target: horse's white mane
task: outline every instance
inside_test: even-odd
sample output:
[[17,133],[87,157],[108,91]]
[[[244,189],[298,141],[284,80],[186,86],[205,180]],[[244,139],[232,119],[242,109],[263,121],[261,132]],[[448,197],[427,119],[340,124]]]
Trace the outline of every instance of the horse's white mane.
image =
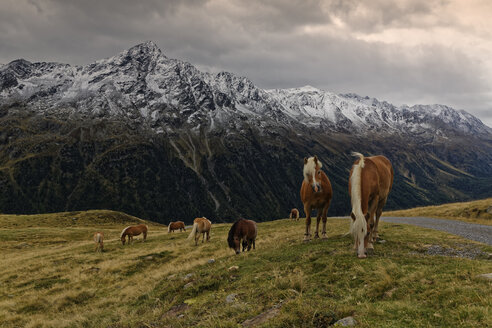
[[350,178],[351,190],[351,198],[352,212],[355,216],[355,221],[351,220],[350,231],[356,241],[357,240],[359,243],[359,250],[364,242],[364,237],[367,233],[367,228],[366,221],[364,215],[362,211],[361,203],[362,199],[361,194],[361,173],[364,166],[364,156],[360,153],[356,152],[352,152],[353,156],[359,157],[359,163],[353,166],[352,174]]
[[123,235],[127,229],[131,227],[132,226],[127,226],[129,227],[124,228],[121,233],[120,236],[121,239],[123,236]]
[[[308,158],[307,162],[304,166],[303,171],[304,178],[307,182],[308,180],[308,174],[314,176],[316,168],[316,164],[314,160],[314,157],[309,157],[311,158]],[[318,158],[317,163],[319,164],[319,168],[323,167],[322,166],[322,164],[320,160]]]

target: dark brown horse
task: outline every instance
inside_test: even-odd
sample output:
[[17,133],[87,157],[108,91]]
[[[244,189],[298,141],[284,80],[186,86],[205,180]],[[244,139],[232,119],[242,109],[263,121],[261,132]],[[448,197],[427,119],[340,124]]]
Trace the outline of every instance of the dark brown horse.
[[210,239],[211,221],[204,217],[200,217],[202,218],[195,218],[192,230],[190,234],[187,239],[195,238],[195,245],[198,245],[198,240],[200,236],[200,232],[203,235],[202,242],[203,243],[205,239],[205,234],[207,242]]
[[292,208],[289,218],[290,219],[298,221],[299,219],[299,211],[295,208],[293,210]]
[[168,226],[168,233],[173,232],[175,231],[173,230],[180,230],[180,232],[184,230],[185,231],[186,231],[184,222],[180,221],[175,221],[177,222],[170,222]]
[[355,242],[354,247],[359,258],[365,258],[367,255],[366,249],[373,250],[373,243],[378,237],[378,225],[380,217],[393,183],[394,174],[392,166],[389,160],[383,156],[364,157],[362,154],[353,152],[352,155],[359,157],[354,163],[350,172],[349,185],[349,191],[352,206],[351,217],[352,218],[350,232],[354,238]]
[[232,225],[229,231],[227,240],[229,247],[235,250],[236,254],[240,254],[240,249],[241,243],[243,247],[242,251],[244,252],[246,248],[249,252],[252,246],[255,250],[255,241],[257,234],[257,226],[255,221],[244,219],[239,219]]
[[321,169],[322,164],[316,156],[308,158],[305,158],[303,171],[304,179],[301,187],[300,194],[306,216],[306,229],[304,241],[309,241],[311,236],[310,230],[311,222],[311,211],[316,208],[317,212],[317,220],[315,236],[314,238],[319,238],[319,224],[322,217],[323,223],[322,237],[323,239],[327,238],[326,233],[327,213],[332,197],[332,187],[330,181],[326,175]]
[[147,235],[148,228],[147,225],[143,224],[138,224],[140,225],[133,226],[129,226],[123,229],[121,233],[120,238],[122,242],[123,246],[124,244],[125,246],[126,236],[128,236],[128,243],[129,245],[133,241],[133,237],[138,235],[143,234],[143,241],[145,242]]

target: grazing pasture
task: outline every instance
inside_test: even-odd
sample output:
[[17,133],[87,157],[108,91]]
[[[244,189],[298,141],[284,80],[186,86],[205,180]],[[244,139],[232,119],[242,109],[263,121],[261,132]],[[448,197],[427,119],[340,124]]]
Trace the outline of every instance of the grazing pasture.
[[[213,224],[210,241],[197,247],[186,239],[188,234],[168,234],[167,227],[145,222],[149,227],[147,241],[143,244],[137,236],[133,244],[122,246],[119,237],[123,227],[143,222],[119,212],[91,211],[65,214],[22,216],[0,215],[0,322],[3,327],[234,327],[255,322],[271,327],[314,327],[327,326],[344,317],[353,316],[360,327],[402,327],[454,326],[483,327],[492,325],[491,306],[492,284],[478,275],[492,272],[491,247],[441,232],[411,226],[380,223],[380,236],[386,242],[378,244],[375,254],[361,261],[354,256],[353,241],[349,236],[343,236],[349,229],[349,219],[328,218],[327,240],[301,241],[305,230],[303,221],[280,220],[258,224],[256,251],[236,255],[228,248],[227,237],[231,224]],[[94,252],[93,231],[104,232],[104,252]],[[458,250],[459,257],[449,256],[448,249]]]

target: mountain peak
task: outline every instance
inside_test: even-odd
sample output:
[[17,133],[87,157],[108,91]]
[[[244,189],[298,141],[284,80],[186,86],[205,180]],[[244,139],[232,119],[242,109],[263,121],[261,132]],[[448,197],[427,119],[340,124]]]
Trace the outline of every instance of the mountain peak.
[[134,46],[129,49],[128,51],[144,51],[148,53],[161,53],[161,51],[160,49],[155,42],[151,41],[148,41],[141,43]]

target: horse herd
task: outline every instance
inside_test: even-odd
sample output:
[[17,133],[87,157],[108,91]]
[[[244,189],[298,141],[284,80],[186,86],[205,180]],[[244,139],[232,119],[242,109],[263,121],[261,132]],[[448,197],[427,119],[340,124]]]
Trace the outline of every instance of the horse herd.
[[[350,195],[352,209],[349,233],[354,237],[354,248],[359,258],[367,258],[367,253],[374,250],[373,242],[378,239],[378,226],[380,217],[393,183],[394,174],[392,166],[389,160],[383,156],[364,157],[361,153],[351,153],[357,157],[350,171],[348,190]],[[326,232],[327,214],[333,194],[331,183],[326,174],[321,169],[323,163],[315,156],[309,158],[305,158],[303,171],[304,179],[301,186],[300,194],[306,217],[304,241],[309,241],[311,237],[311,212],[317,209],[317,220],[314,238],[319,238],[319,225],[321,220],[323,224],[321,235],[323,239],[327,238]],[[239,219],[232,225],[228,234],[227,243],[237,254],[246,250],[255,249],[255,241],[257,234],[256,222],[244,219]],[[194,219],[192,230],[187,239],[194,239],[196,246],[202,233],[202,242],[210,240],[211,221],[204,217]],[[143,234],[143,241],[146,240],[148,228],[144,223],[139,225],[126,227],[121,233],[120,238],[123,246],[128,235],[128,243],[133,242],[133,236]],[[168,224],[168,233],[173,232],[177,229],[186,231],[185,225],[181,220]],[[96,244],[96,250],[103,251],[103,232],[96,232],[93,237]],[[294,208],[290,214],[290,219],[299,220],[299,211]]]

